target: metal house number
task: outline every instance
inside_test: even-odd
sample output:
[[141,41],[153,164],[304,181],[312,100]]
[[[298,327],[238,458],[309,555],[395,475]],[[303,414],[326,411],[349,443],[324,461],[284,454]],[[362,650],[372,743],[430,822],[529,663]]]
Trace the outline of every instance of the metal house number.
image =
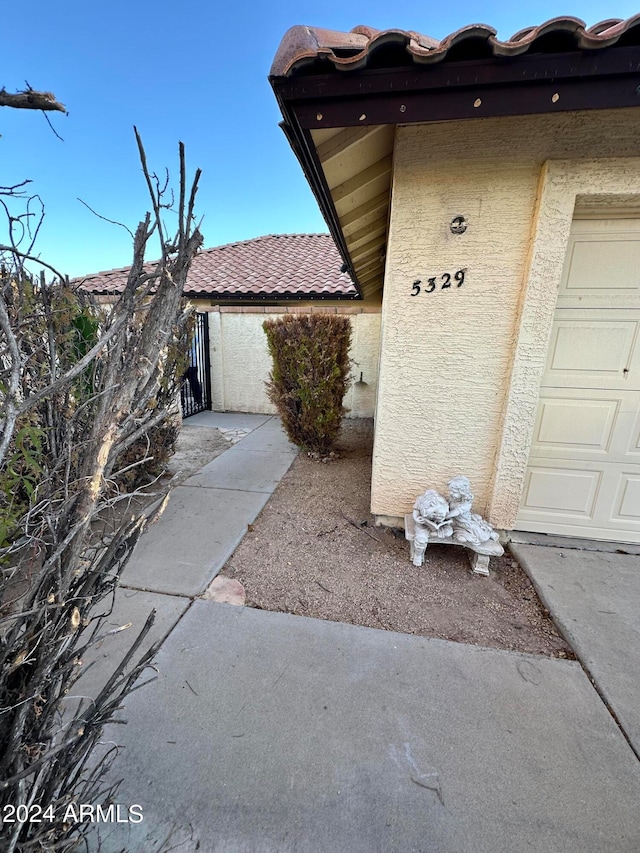
[[437,290],[444,290],[452,288],[454,281],[457,288],[461,287],[465,280],[466,269],[460,269],[452,275],[448,273],[444,273],[438,276],[431,277],[427,279],[427,283],[424,285],[422,280],[418,279],[413,282],[411,296],[417,296],[422,292],[427,293],[431,293]]

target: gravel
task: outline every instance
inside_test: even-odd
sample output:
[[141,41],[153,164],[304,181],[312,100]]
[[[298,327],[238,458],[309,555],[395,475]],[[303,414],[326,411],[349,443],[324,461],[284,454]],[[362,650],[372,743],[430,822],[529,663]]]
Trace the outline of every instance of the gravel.
[[246,588],[247,606],[509,650],[573,659],[573,653],[558,633],[524,571],[509,553],[490,561],[491,577],[472,575],[466,550],[429,544],[424,565],[416,569],[409,560],[409,545],[402,532],[374,527],[369,507],[373,425],[370,419],[345,420],[336,448],[337,454],[326,461],[299,455],[221,574],[239,580]]

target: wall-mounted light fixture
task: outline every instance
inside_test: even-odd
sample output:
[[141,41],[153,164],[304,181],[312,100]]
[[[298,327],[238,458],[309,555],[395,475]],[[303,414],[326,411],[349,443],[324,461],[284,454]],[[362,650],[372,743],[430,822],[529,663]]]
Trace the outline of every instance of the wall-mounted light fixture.
[[452,218],[450,223],[450,227],[451,233],[456,234],[460,234],[464,233],[467,229],[468,225],[466,218],[462,215],[457,215]]

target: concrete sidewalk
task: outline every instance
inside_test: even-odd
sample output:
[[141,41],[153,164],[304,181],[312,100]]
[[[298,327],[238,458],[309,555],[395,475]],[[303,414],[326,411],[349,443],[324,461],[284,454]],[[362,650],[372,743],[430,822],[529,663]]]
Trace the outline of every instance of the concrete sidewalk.
[[[143,823],[103,826],[102,851],[159,851],[168,837],[178,850],[225,853],[410,853],[510,853],[521,850],[570,853],[635,853],[640,847],[640,762],[578,662],[500,651],[228,605],[198,598],[229,557],[295,456],[275,418],[205,414],[227,429],[248,432],[239,442],[175,490],[165,515],[141,541],[124,575],[118,608],[113,617],[142,624],[152,606],[159,606],[158,636],[169,634],[156,658],[157,680],[128,697],[123,714],[129,725],[109,727],[104,739],[126,746],[112,772],[112,781],[123,779],[117,802],[142,805]],[[102,670],[113,653],[105,647]],[[122,634],[108,640],[124,644]]]
[[113,727],[105,736],[126,746],[113,778],[124,778],[117,801],[142,805],[145,818],[141,824],[110,827],[102,850],[155,851],[166,837],[186,851],[199,851],[346,853],[491,853],[521,851],[576,853],[632,852],[640,849],[640,765],[578,663],[499,651],[197,600],[165,642],[156,660],[158,679],[126,701],[127,727]]
[[573,547],[549,547],[521,544],[511,546],[515,556],[531,577],[542,600],[553,615],[555,621],[621,726],[638,756],[640,757],[640,557],[633,554],[576,549],[575,542]]
[[247,430],[247,435],[175,489],[160,522],[153,526],[141,539],[123,575],[123,585],[132,588],[176,595],[196,596],[202,593],[228,560],[263,507],[295,457],[296,449],[288,440],[277,418],[259,415],[234,415],[204,412],[191,418],[183,428],[188,429],[200,426],[218,427],[224,430]]
[[[75,684],[74,694],[95,697],[112,673],[113,663],[122,659],[152,610],[156,611],[155,622],[136,659],[154,643],[166,637],[197,596],[202,594],[225,564],[259,513],[295,457],[297,448],[289,442],[277,418],[267,415],[202,412],[184,422],[182,429],[217,428],[234,443],[231,447],[173,490],[170,501],[160,520],[143,535],[123,573],[120,587],[116,593],[113,609],[104,626],[105,637],[92,651],[85,662],[88,672]],[[129,626],[127,630],[110,633],[122,626]]]

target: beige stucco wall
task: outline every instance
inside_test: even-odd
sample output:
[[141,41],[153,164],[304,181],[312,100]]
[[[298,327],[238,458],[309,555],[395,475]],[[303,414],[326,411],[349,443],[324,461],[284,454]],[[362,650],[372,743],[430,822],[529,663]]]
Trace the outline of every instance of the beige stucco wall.
[[[381,355],[372,487],[372,512],[386,520],[395,518],[410,510],[415,496],[429,486],[444,490],[449,477],[462,472],[471,478],[477,506],[497,527],[510,528],[515,520],[540,379],[574,202],[577,195],[622,193],[629,163],[616,160],[639,156],[640,110],[609,111],[479,120],[397,128],[392,203],[383,306]],[[411,297],[412,282],[465,268],[464,286]],[[571,186],[558,177],[552,193],[546,191],[555,160],[567,160],[574,177]],[[603,174],[575,168],[576,162],[614,157]],[[470,225],[463,235],[451,235],[449,222],[457,214],[465,215]],[[553,264],[540,264],[540,241],[553,242]],[[519,406],[525,406],[526,416],[518,417]],[[535,286],[546,275],[547,287]]]
[[[283,310],[293,313],[317,311],[348,314],[352,322],[352,345],[350,355],[353,362],[352,370],[354,378],[343,401],[349,417],[373,417],[376,397],[380,336],[380,310],[362,307],[336,308],[305,308],[293,307],[268,310],[260,307],[236,307],[226,306],[209,312],[211,373],[212,377],[212,405],[214,410],[265,413],[274,413],[275,409],[266,396],[265,385],[272,365],[262,325],[265,319],[282,316]],[[358,382],[361,371],[364,385]]]

